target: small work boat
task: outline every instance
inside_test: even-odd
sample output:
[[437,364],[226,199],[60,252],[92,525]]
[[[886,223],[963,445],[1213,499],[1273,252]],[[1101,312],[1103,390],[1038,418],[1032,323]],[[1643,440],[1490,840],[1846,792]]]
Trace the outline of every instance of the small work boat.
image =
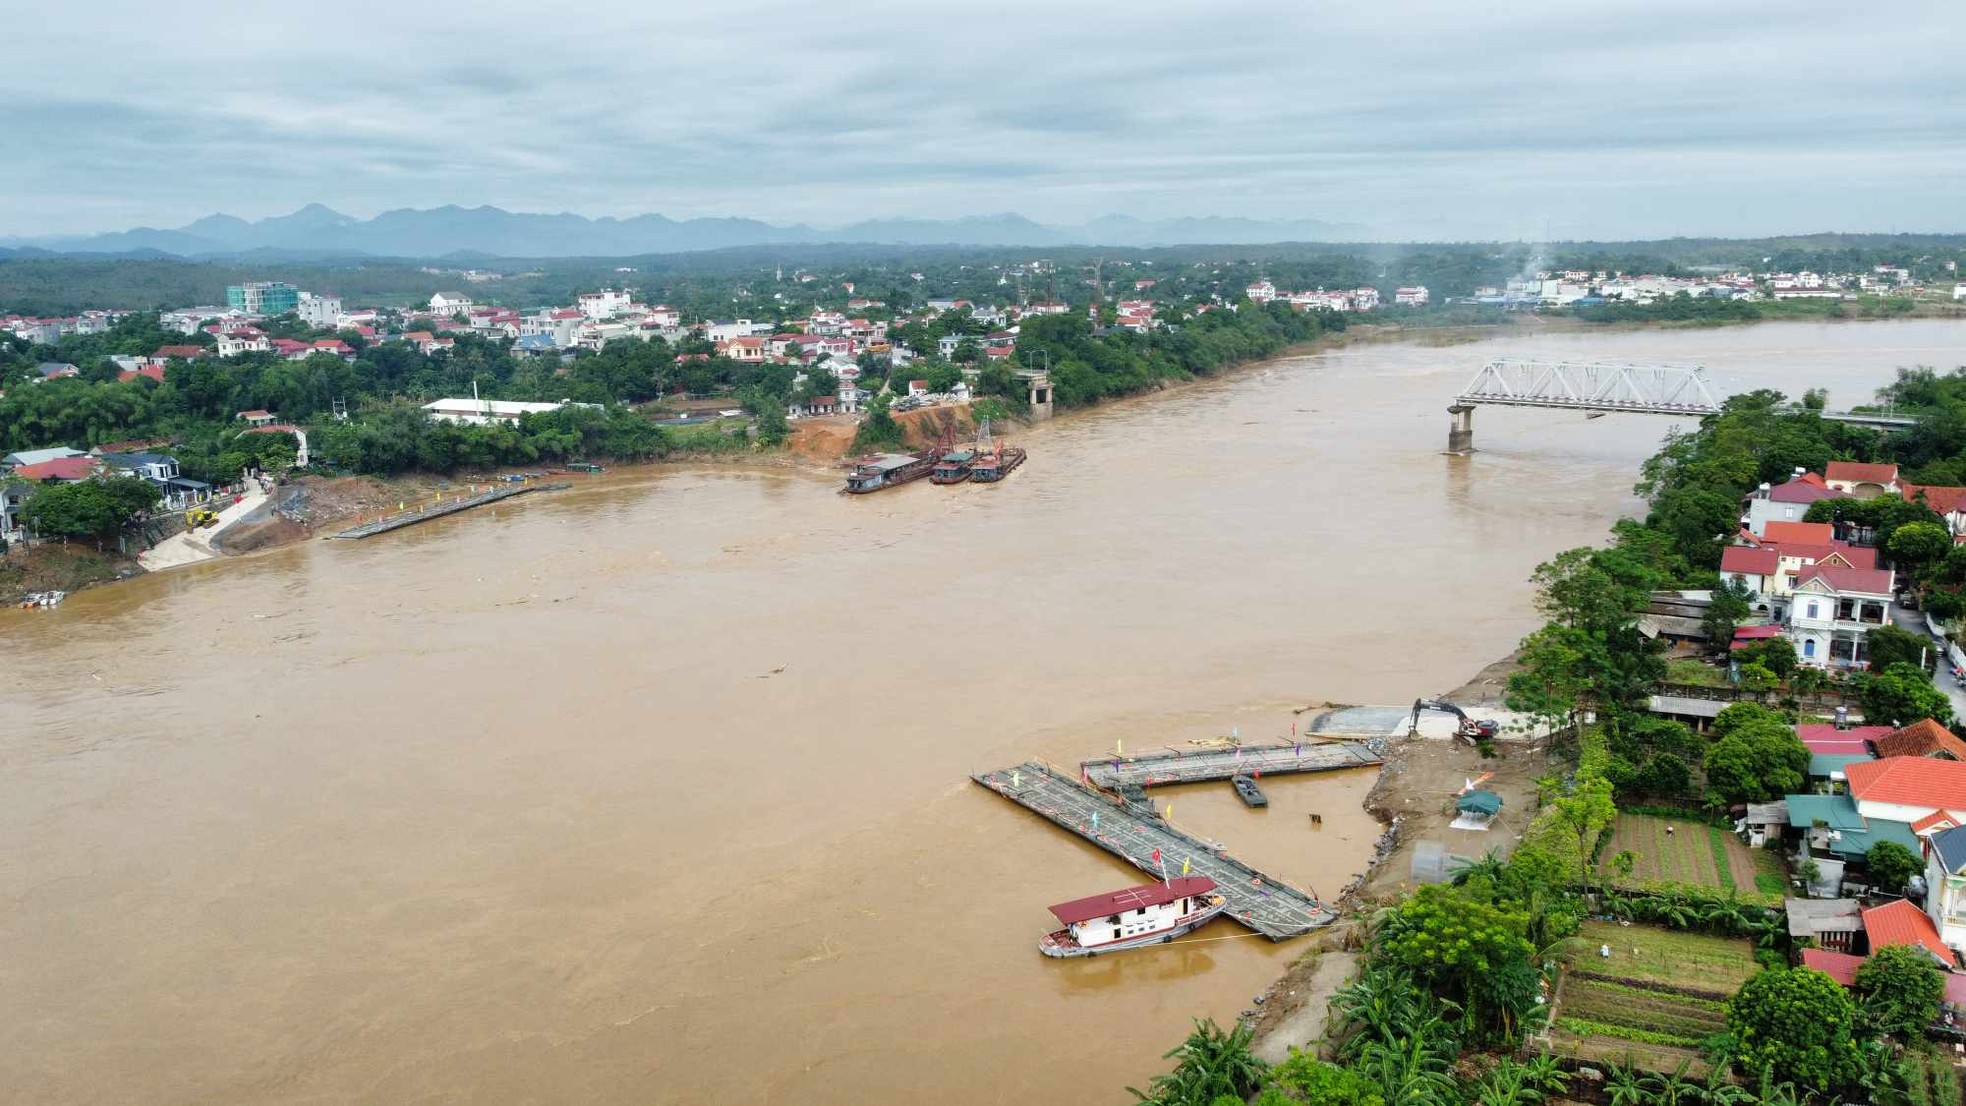
[[1268,803],[1266,796],[1251,776],[1240,774],[1231,777],[1231,782],[1238,795],[1247,806],[1254,808],[1266,807]]
[[1054,905],[1048,908],[1066,928],[1044,935],[1038,946],[1045,956],[1057,958],[1091,956],[1171,941],[1206,923],[1224,910],[1225,898],[1214,893],[1217,884],[1205,876],[1184,876]]
[[934,467],[930,475],[931,481],[936,484],[957,484],[969,480],[971,475],[971,463],[975,456],[974,452],[968,449],[947,453]]
[[59,590],[52,590],[25,594],[21,601],[20,606],[27,609],[42,608],[51,608],[59,604],[66,596],[66,592]]

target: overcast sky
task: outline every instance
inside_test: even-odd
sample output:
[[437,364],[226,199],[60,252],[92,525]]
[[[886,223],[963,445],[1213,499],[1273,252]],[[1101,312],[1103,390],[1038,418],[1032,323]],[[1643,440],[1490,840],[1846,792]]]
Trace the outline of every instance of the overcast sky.
[[179,225],[217,210],[257,219],[318,201],[353,215],[450,203],[598,215],[742,216],[825,225],[885,217],[946,217],[1014,211],[1045,222],[1076,222],[1101,215],[1321,218],[1404,237],[1565,238],[1844,231],[1966,231],[1966,5],[1957,0],[1899,3],[1606,2],[1150,3],[794,3],[783,0],[520,2],[159,3],[143,0],[40,4],[9,0],[19,28],[0,70],[6,156],[0,174],[0,236]]

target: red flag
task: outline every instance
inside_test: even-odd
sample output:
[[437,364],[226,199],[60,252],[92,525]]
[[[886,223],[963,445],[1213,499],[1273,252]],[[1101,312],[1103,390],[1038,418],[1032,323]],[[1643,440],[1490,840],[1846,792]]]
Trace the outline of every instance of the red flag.
[[1152,854],[1152,860],[1156,865],[1160,865],[1162,861],[1162,852],[1160,848],[1155,848]]

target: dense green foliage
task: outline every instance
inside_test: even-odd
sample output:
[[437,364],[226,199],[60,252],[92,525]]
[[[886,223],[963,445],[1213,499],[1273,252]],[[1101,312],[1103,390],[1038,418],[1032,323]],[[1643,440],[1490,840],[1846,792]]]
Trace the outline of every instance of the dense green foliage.
[[1887,893],[1902,893],[1912,878],[1924,869],[1923,859],[1909,848],[1897,842],[1886,840],[1873,844],[1865,854],[1865,864],[1873,886]]
[[1196,1020],[1194,1029],[1183,1043],[1164,1055],[1178,1062],[1171,1072],[1155,1077],[1146,1092],[1128,1088],[1139,1101],[1157,1106],[1211,1106],[1223,1095],[1242,1101],[1257,1088],[1265,1068],[1250,1051],[1251,1029],[1246,1023],[1238,1023],[1234,1029],[1225,1032],[1211,1020]]
[[1882,671],[1874,673],[1863,683],[1860,694],[1866,721],[1900,727],[1929,717],[1948,725],[1953,718],[1949,698],[1931,683],[1930,674],[1915,664],[1895,663]]
[[155,507],[161,497],[159,491],[147,481],[131,476],[110,476],[100,479],[44,487],[28,500],[24,510],[25,523],[37,533],[52,537],[101,539],[113,536],[136,516]]
[[1936,1021],[1945,991],[1944,974],[1925,949],[1906,945],[1895,945],[1876,950],[1857,968],[1856,981],[1859,1016],[1864,1027],[1874,1032],[1892,1035],[1908,1042],[1919,1040],[1925,1029]]
[[1810,968],[1787,968],[1760,972],[1748,980],[1728,1003],[1728,1025],[1734,1037],[1735,1059],[1744,1072],[1769,1071],[1778,1078],[1816,1087],[1837,1087],[1855,1076],[1852,1035],[1856,1016],[1854,1004],[1840,984],[1826,974]]

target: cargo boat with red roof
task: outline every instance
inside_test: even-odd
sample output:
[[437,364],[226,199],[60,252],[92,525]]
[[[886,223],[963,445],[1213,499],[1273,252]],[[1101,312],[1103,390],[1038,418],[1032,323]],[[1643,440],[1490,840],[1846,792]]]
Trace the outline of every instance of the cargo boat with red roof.
[[1215,893],[1216,881],[1204,876],[1183,876],[1164,881],[1137,886],[1054,905],[1048,908],[1066,927],[1043,936],[1039,943],[1040,952],[1054,958],[1091,956],[1171,941],[1208,922],[1225,909],[1225,897]]

